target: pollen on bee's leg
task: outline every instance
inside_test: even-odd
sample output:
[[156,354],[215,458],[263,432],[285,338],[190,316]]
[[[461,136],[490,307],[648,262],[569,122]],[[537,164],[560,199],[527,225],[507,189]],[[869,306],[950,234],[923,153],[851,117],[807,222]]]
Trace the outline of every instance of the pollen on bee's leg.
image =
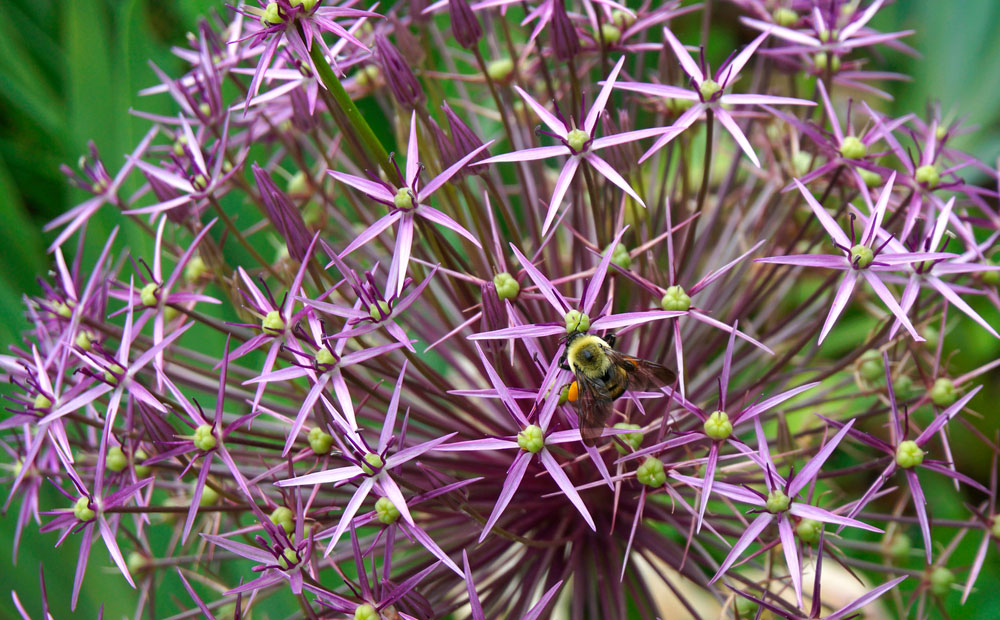
[[576,402],[579,397],[579,387],[578,382],[574,381],[569,385],[568,392],[568,402]]

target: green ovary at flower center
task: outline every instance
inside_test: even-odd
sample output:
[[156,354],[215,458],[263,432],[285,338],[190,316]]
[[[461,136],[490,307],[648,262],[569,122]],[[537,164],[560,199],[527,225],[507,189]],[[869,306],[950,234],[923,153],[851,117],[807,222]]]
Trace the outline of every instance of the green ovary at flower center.
[[394,205],[397,209],[404,210],[411,210],[414,206],[413,196],[408,188],[404,187],[397,190],[397,191],[393,198]]
[[382,320],[390,315],[391,309],[387,301],[379,300],[375,304],[369,307],[369,315],[372,320],[377,322]]
[[357,607],[354,614],[354,620],[378,620],[380,617],[377,611],[371,604],[366,603]]
[[601,27],[599,33],[599,38],[606,44],[613,44],[619,41],[621,37],[621,30],[613,24],[605,23]]
[[780,489],[775,489],[769,493],[765,505],[766,510],[773,514],[777,514],[783,512],[788,509],[791,501],[789,497]]
[[682,287],[675,285],[667,288],[661,299],[661,308],[666,311],[686,311],[690,309],[691,305],[691,299]]
[[386,525],[392,524],[398,520],[400,516],[400,512],[391,501],[386,497],[380,497],[375,504],[376,517],[378,521]]
[[1000,515],[996,515],[992,517],[990,533],[996,538],[1000,539]]
[[51,400],[43,394],[39,393],[35,398],[33,403],[33,407],[37,410],[48,410],[53,404]]
[[264,332],[273,335],[280,335],[286,328],[286,324],[279,310],[272,310],[267,313],[261,323],[261,327]]
[[196,428],[193,441],[196,447],[203,451],[209,451],[216,447],[218,441],[214,434],[211,426],[207,424],[203,424]]
[[260,17],[261,23],[267,25],[276,25],[284,22],[284,19],[280,16],[279,8],[276,2],[269,2]]
[[867,153],[867,148],[863,142],[858,138],[854,136],[847,136],[844,139],[840,147],[840,153],[844,158],[851,159],[859,159],[864,157]]
[[78,499],[73,508],[73,515],[79,520],[83,522],[88,521],[94,518],[95,514],[94,510],[89,507],[89,499],[86,497],[82,497]]
[[[644,435],[640,432],[620,434],[615,436],[634,451],[638,449],[642,442]],[[616,423],[613,427],[614,429],[631,430],[639,431],[642,427],[638,424],[620,423]],[[615,442],[614,444],[617,451],[621,454],[627,454],[627,448]]]
[[699,90],[703,100],[708,100],[721,90],[722,86],[710,78],[705,80],[700,84]]
[[920,167],[916,169],[914,177],[917,182],[925,185],[928,189],[932,189],[936,188],[940,181],[940,174],[937,169],[937,167],[931,164],[920,166]]
[[708,419],[704,422],[703,429],[706,435],[713,440],[720,441],[728,438],[732,434],[733,426],[726,412],[718,410],[711,413]]
[[796,528],[796,533],[801,540],[808,544],[814,544],[818,542],[822,528],[822,523],[811,519],[802,519]]
[[381,470],[385,464],[381,456],[375,453],[370,453],[363,455],[364,462],[361,466],[361,469],[369,476],[376,474],[376,470]]
[[501,300],[514,299],[518,296],[520,289],[519,283],[507,272],[502,272],[495,275],[493,280],[498,296]]
[[315,358],[316,363],[321,366],[331,366],[337,363],[336,357],[328,348],[322,348],[316,353]]
[[584,151],[586,146],[590,139],[589,133],[579,129],[571,129],[567,135],[566,142],[570,149],[575,153],[579,153]]
[[850,249],[850,261],[852,266],[857,269],[865,269],[869,267],[874,260],[874,253],[870,248],[863,244],[858,244]]
[[655,488],[661,486],[665,483],[666,479],[665,467],[662,461],[654,457],[649,457],[636,469],[636,478],[641,484]]
[[302,6],[307,12],[312,10],[315,5],[316,5],[318,0],[290,0],[290,5],[293,7],[298,6]]
[[147,307],[153,307],[157,305],[158,299],[159,288],[157,284],[153,282],[146,284],[141,291],[140,296],[142,304]]
[[536,425],[529,425],[517,434],[517,443],[520,448],[525,451],[534,454],[540,452],[544,445],[544,437],[541,428]]
[[587,332],[590,328],[590,320],[588,315],[575,310],[569,310],[564,317],[566,330],[569,335],[576,332]]
[[907,469],[915,467],[922,463],[925,453],[915,441],[907,440],[900,443],[897,448],[895,459],[898,466]]

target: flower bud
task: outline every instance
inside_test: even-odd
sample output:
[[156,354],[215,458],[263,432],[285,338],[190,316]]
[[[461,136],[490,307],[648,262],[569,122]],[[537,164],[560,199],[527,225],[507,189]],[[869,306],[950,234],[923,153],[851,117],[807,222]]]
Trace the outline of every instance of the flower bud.
[[456,40],[463,48],[472,49],[483,36],[483,31],[477,18],[467,0],[448,0],[449,13],[451,17],[452,31]]
[[265,213],[279,234],[284,240],[289,254],[295,261],[301,263],[304,259],[312,238],[307,229],[300,210],[292,203],[290,198],[283,192],[279,188],[264,170],[254,163],[252,169],[265,209]]
[[421,86],[405,59],[383,34],[376,34],[375,39],[376,55],[381,65],[383,75],[387,84],[398,102],[407,109],[413,109],[423,102],[426,98]]
[[780,7],[773,12],[772,16],[775,24],[786,28],[794,26],[797,22],[799,18],[798,14],[792,9],[785,7]]
[[553,49],[557,59],[565,62],[575,57],[580,51],[579,36],[566,11],[563,0],[552,0],[552,17],[550,27],[550,31]]
[[903,560],[908,556],[912,548],[912,542],[906,534],[898,533],[891,540],[886,550],[889,556],[897,560]]
[[[445,103],[442,107],[448,122],[454,153],[453,159],[446,160],[445,164],[449,167],[476,149],[481,147],[484,143],[466,123]],[[487,166],[473,166],[478,162],[489,157],[489,149],[483,149],[460,171],[466,174],[483,172],[487,171]]]
[[208,507],[216,504],[219,500],[219,493],[214,489],[211,486],[205,485],[202,490],[201,496],[199,502],[199,507]]

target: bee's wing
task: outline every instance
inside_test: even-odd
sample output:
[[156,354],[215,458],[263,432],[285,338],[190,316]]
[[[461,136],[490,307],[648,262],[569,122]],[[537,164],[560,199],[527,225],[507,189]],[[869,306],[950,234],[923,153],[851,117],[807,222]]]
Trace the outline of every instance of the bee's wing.
[[613,409],[613,400],[604,385],[603,381],[590,379],[579,373],[576,376],[579,396],[576,405],[580,432],[585,445],[594,446],[603,433],[605,424]]
[[625,355],[617,351],[612,350],[608,353],[613,363],[626,371],[628,389],[634,391],[642,391],[652,388],[668,386],[674,383],[676,379],[676,372],[657,363]]

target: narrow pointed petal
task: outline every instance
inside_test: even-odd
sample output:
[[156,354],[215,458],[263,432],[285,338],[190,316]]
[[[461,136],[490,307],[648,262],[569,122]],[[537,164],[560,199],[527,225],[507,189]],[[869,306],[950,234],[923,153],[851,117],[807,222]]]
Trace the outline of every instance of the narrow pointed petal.
[[532,455],[524,451],[520,451],[509,469],[499,497],[479,539],[480,544],[486,538],[505,509],[512,499],[523,477],[530,462]]
[[626,57],[622,56],[616,64],[601,89],[586,117],[584,123],[584,130],[588,135],[592,135],[595,131],[598,118],[605,108],[618,75],[622,68]]
[[573,485],[563,470],[556,461],[549,451],[543,448],[538,454],[543,464],[554,480],[569,500],[578,510],[592,530],[596,531],[596,526],[586,506]]
[[845,308],[857,281],[857,272],[854,270],[848,270],[842,280],[827,316],[819,337],[818,344],[822,343]]
[[685,72],[699,85],[705,80],[705,77],[687,50],[675,36],[668,27],[664,27],[663,32],[664,36],[677,58]]

